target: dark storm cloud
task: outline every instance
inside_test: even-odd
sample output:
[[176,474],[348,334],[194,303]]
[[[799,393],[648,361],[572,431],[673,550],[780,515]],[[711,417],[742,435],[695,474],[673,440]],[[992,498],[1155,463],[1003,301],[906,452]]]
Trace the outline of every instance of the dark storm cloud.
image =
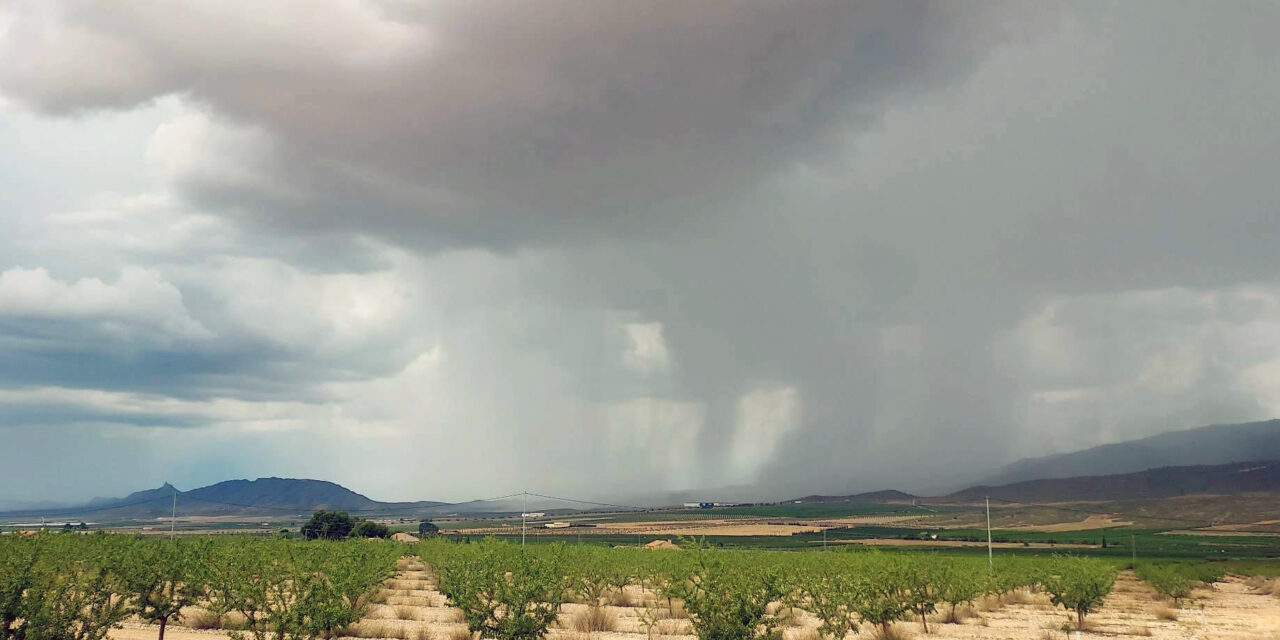
[[[180,5],[69,3],[20,5],[0,45],[0,89],[7,98],[54,116],[144,107],[160,96],[180,96],[146,146],[149,165],[190,210],[225,224],[152,246],[157,223],[131,231],[87,226],[111,251],[65,231],[26,253],[19,276],[48,261],[54,275],[13,295],[46,320],[6,320],[15,360],[0,370],[6,385],[109,389],[106,398],[46,389],[22,406],[35,423],[57,422],[47,403],[68,398],[67,420],[202,421],[245,437],[248,429],[281,429],[255,461],[328,477],[329,467],[287,460],[284,447],[381,457],[381,487],[416,469],[503,469],[475,481],[479,491],[497,493],[516,485],[610,492],[761,482],[761,497],[795,492],[933,488],[1024,455],[1042,454],[1204,423],[1269,417],[1280,410],[1280,230],[1271,168],[1280,98],[1270,5],[1081,4],[1067,7],[995,3],[487,4]],[[119,271],[119,264],[150,264],[153,298],[147,313],[126,314],[116,306],[68,307],[61,296],[82,274]],[[129,329],[112,349],[96,343],[106,317]]]
[[[332,6],[328,12],[287,5],[243,11],[196,3],[159,10],[149,3],[67,3],[53,10],[58,28],[15,32],[3,81],[9,95],[52,113],[125,107],[168,94],[183,94],[215,113],[213,135],[231,139],[226,155],[197,162],[244,163],[258,175],[248,184],[213,166],[191,166],[176,178],[200,201],[294,229],[338,228],[394,238],[506,245],[534,238],[552,242],[579,235],[652,233],[744,190],[782,168],[839,151],[849,134],[876,120],[890,102],[961,79],[992,46],[1034,23],[1026,5],[838,2],[717,4],[556,2],[520,6],[492,3],[436,3],[419,8],[396,3]],[[274,27],[274,20],[289,20],[291,29]]]

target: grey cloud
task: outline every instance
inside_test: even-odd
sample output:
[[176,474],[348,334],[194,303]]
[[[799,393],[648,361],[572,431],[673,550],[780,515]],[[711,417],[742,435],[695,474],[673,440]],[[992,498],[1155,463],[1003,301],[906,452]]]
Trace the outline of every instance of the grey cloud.
[[[209,109],[217,123],[205,147],[219,149],[218,137],[235,139],[224,158],[211,157],[177,177],[201,201],[292,229],[343,229],[423,242],[441,236],[470,243],[503,245],[603,233],[634,235],[668,227],[718,201],[732,199],[776,170],[839,150],[848,134],[875,120],[892,100],[956,81],[992,46],[1033,22],[1026,5],[820,2],[784,6],[772,3],[702,6],[671,2],[624,6],[589,2],[560,2],[521,8],[494,4],[444,3],[421,9],[392,4],[369,4],[354,8],[251,5],[251,9],[204,5],[162,10],[146,3],[67,3],[51,11],[64,36],[54,41],[39,28],[44,10],[18,11],[1,81],[9,95],[51,112],[131,106],[167,94],[182,94]],[[250,184],[228,177],[226,166],[240,162],[264,174]],[[266,24],[286,16],[299,27],[279,33]]]
[[[245,469],[278,465],[331,477],[327,461],[356,451],[385,457],[388,470],[502,468],[468,488],[498,494],[517,485],[600,492],[715,485],[752,475],[766,493],[934,488],[1011,459],[1205,423],[1268,417],[1280,410],[1274,332],[1280,321],[1275,185],[1268,171],[1279,134],[1272,123],[1280,87],[1268,67],[1278,54],[1261,7],[1085,3],[1060,10],[981,4],[636,5],[552,5],[554,10],[507,13],[474,3],[421,10],[400,4],[299,18],[322,35],[310,40],[226,15],[201,15],[202,34],[185,31],[176,13],[148,11],[145,5],[63,5],[63,17],[104,61],[146,59],[138,68],[79,84],[61,56],[32,57],[0,72],[4,94],[51,113],[126,107],[161,95],[181,93],[182,112],[152,136],[149,159],[185,205],[226,225],[222,244],[188,240],[169,253],[125,248],[107,262],[148,262],[181,289],[188,313],[217,336],[212,356],[193,348],[158,354],[108,382],[117,360],[85,358],[95,375],[77,373],[76,358],[94,349],[68,340],[62,353],[43,345],[23,358],[58,360],[57,366],[6,368],[5,382],[148,390],[180,397],[294,401],[321,412],[299,415],[338,426],[260,442],[321,452],[311,467],[273,450],[256,451]],[[735,450],[745,394],[790,390],[798,397],[800,424],[743,469]],[[628,366],[626,323],[660,323],[668,359],[652,372]],[[360,291],[404,303],[383,322],[340,322]],[[3,46],[4,56],[53,49],[24,35]],[[31,255],[79,264],[53,243]]]

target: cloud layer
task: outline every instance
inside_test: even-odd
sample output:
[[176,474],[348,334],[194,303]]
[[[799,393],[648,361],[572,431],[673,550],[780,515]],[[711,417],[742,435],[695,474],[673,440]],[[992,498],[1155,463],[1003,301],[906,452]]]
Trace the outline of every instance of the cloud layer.
[[[1275,7],[898,3],[746,3],[735,5],[552,3],[520,8],[479,3],[334,2],[279,3],[12,2],[0,11],[0,159],[0,192],[0,432],[38,455],[3,471],[21,497],[73,497],[88,476],[120,492],[170,479],[183,486],[239,475],[305,475],[333,479],[380,498],[462,499],[524,488],[608,497],[733,484],[758,485],[761,497],[798,492],[936,488],[1022,457],[1203,424],[1270,417],[1279,413],[1280,233],[1270,161],[1280,137],[1272,123],[1280,90],[1269,63],[1280,53],[1260,17]],[[57,480],[29,480],[36,464],[80,468]]]

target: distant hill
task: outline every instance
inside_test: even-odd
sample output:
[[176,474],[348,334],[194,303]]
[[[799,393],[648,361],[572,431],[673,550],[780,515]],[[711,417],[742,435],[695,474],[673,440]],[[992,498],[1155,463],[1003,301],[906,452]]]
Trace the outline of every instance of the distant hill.
[[382,508],[383,504],[332,482],[306,479],[286,479],[273,477],[254,480],[231,480],[184,492],[181,498],[189,501],[193,500],[206,505],[232,508],[250,508],[286,510],[297,509],[320,509],[362,511]]
[[1163,467],[1202,465],[1219,465],[1254,460],[1280,460],[1280,419],[1229,425],[1217,425],[1166,433],[1130,441],[1099,446],[1077,452],[1019,460],[980,481],[985,485],[1000,485],[1038,479],[1119,474]]
[[[97,497],[89,501],[85,506],[97,509],[105,509],[115,507],[142,505],[154,505],[156,509],[160,508],[162,502],[171,507],[172,498],[175,493],[181,495],[182,492],[167,482],[158,488],[134,492],[122,498],[107,498]],[[66,507],[73,510],[76,506]]]
[[951,502],[981,502],[986,496],[998,500],[1032,503],[1153,499],[1193,495],[1234,495],[1248,493],[1280,491],[1280,462],[1267,461],[1212,465],[1163,467],[1133,473],[1033,480],[997,486],[977,486],[948,495],[943,500]]
[[911,494],[895,490],[883,490],[881,491],[869,492],[844,496],[811,495],[796,499],[801,502],[812,503],[821,503],[838,502],[860,504],[883,503],[910,502],[917,498]]
[[305,514],[318,509],[341,510],[359,514],[398,515],[425,514],[449,509],[449,503],[428,501],[420,502],[379,502],[331,482],[307,479],[261,478],[256,480],[231,480],[183,492],[167,483],[158,488],[136,492],[122,498],[96,498],[85,505],[47,510],[28,510],[0,514],[9,517],[20,515],[49,516],[65,516],[92,514],[96,520],[142,519],[167,516],[172,512],[176,495],[178,516],[207,515],[236,515],[255,516]]

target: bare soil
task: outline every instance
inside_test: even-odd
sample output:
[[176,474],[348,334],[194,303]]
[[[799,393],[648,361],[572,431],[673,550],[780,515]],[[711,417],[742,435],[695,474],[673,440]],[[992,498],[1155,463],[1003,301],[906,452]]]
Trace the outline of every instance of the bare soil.
[[[1087,617],[1089,628],[1080,634],[1061,632],[1061,626],[1069,617],[1065,610],[1052,606],[1043,594],[1021,594],[1004,603],[988,598],[962,610],[964,620],[958,624],[943,623],[942,613],[931,616],[928,636],[924,635],[919,620],[900,623],[896,627],[911,637],[972,640],[1073,640],[1077,638],[1127,638],[1242,640],[1280,638],[1280,598],[1255,592],[1241,579],[1232,577],[1210,588],[1198,590],[1176,610],[1169,601],[1160,599],[1150,588],[1126,571],[1119,576],[1116,587],[1102,608]],[[407,571],[388,582],[387,603],[372,606],[366,618],[359,623],[359,637],[446,640],[463,628],[458,610],[444,605],[444,598],[419,571]],[[572,630],[572,618],[587,607],[581,604],[565,604],[557,627],[550,632],[549,640],[649,640],[638,614],[643,610],[637,606],[606,608],[616,620],[615,631],[584,633]],[[815,640],[816,618],[799,610],[795,619],[784,626],[784,640]],[[693,635],[687,619],[663,619],[653,630],[654,640],[688,640]],[[179,625],[170,627],[165,636],[174,640],[218,640],[229,637],[222,631],[190,630]],[[130,623],[109,635],[114,640],[150,640],[156,637],[157,627]],[[653,592],[628,586],[628,599],[637,605],[647,601],[665,605]],[[864,626],[860,633],[851,635],[848,640],[872,640],[873,629]]]
[[1080,521],[1074,522],[1065,522],[1047,525],[1039,524],[1015,525],[1001,527],[1007,529],[1045,532],[1066,532],[1133,525],[1132,522],[1118,520],[1110,516],[1098,515],[1091,515]]

